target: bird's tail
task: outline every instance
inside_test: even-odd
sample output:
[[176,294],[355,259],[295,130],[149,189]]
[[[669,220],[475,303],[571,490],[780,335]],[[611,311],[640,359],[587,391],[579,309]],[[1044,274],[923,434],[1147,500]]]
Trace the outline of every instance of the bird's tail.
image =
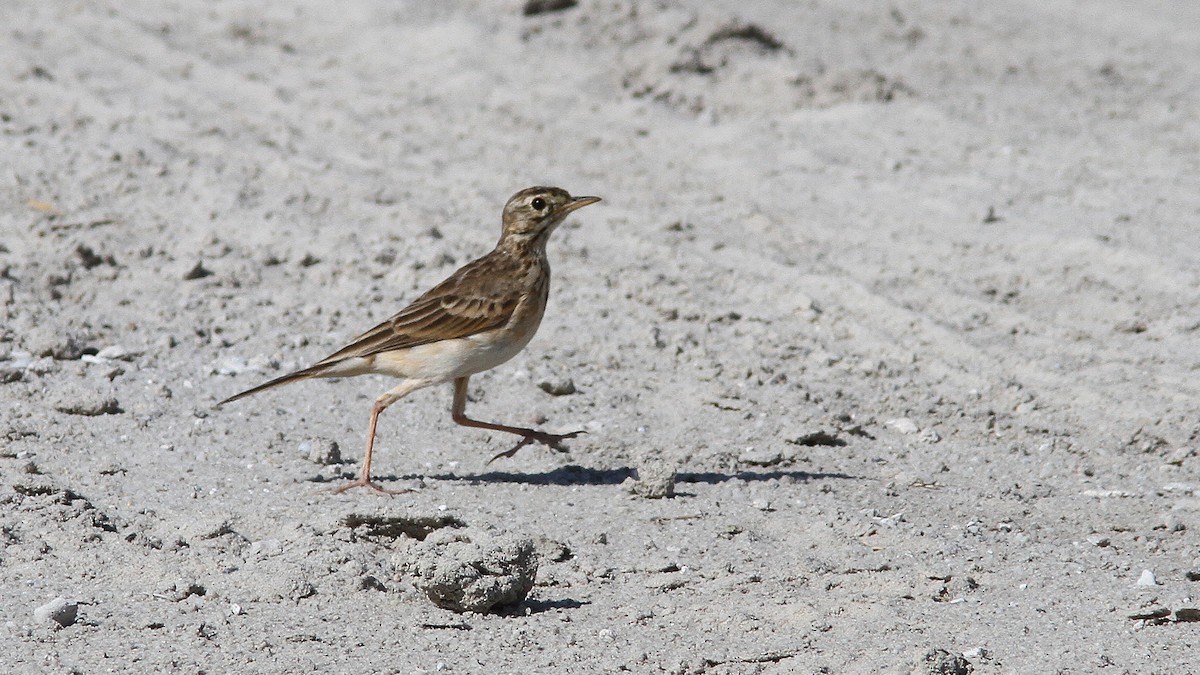
[[308,367],[307,368],[279,377],[234,395],[217,403],[216,408],[229,403],[274,387],[317,376],[328,367],[324,365]]

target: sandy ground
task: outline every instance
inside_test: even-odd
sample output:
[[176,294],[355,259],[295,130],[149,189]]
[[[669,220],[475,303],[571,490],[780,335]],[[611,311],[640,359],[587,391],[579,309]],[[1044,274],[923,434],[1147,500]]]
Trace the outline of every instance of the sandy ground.
[[[1200,520],[1200,94],[1200,4],[1180,1],[844,2],[595,2],[528,17],[519,2],[17,2],[0,3],[0,620],[2,672],[1041,672],[1180,673],[1199,670]],[[381,377],[301,383],[214,410],[216,400],[328,354],[494,243],[505,198],[535,183],[606,198],[571,218],[549,245],[556,283],[542,331],[518,358],[471,381],[472,412],[486,419],[587,432],[564,455],[536,447],[486,466],[511,440],[451,423],[448,387],[421,391],[388,410],[381,423],[376,471],[400,496],[326,490],[357,471],[371,400],[391,385]],[[524,603],[499,612],[458,614],[435,606],[414,583],[414,555],[451,531],[537,544],[537,580]],[[649,499],[630,490],[635,477],[677,471],[674,498]],[[576,392],[554,397],[540,386],[571,380]],[[64,598],[58,623],[35,609]],[[314,463],[336,441],[343,463]]]

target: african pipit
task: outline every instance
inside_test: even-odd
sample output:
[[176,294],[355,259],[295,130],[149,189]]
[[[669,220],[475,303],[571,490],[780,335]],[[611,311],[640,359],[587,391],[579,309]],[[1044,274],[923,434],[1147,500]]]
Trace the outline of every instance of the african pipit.
[[511,457],[522,447],[535,441],[563,451],[561,442],[582,433],[552,434],[532,429],[474,420],[465,415],[469,376],[503,364],[523,349],[537,331],[547,304],[551,273],[546,253],[547,239],[571,212],[601,200],[597,197],[572,197],[567,191],[553,187],[532,187],[514,194],[503,208],[501,237],[493,251],[461,268],[392,317],[356,338],[352,343],[311,366],[270,381],[226,399],[218,406],[282,384],[305,379],[380,374],[401,378],[400,384],[377,398],[371,412],[365,453],[359,478],[334,490],[339,493],[354,487],[369,487],[382,492],[391,492],[371,481],[372,455],[379,415],[390,405],[412,392],[431,385],[454,382],[452,420],[461,425],[516,434],[522,438],[514,447],[491,458]]

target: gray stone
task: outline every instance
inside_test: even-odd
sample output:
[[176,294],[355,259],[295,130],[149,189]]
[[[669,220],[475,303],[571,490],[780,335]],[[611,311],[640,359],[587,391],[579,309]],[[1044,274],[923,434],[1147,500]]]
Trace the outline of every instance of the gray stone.
[[538,568],[538,559],[532,539],[505,536],[497,537],[466,531],[436,531],[414,549],[403,566],[414,576],[413,584],[437,606],[457,612],[484,612],[521,602],[533,587]]
[[78,614],[78,603],[61,597],[56,597],[55,599],[35,609],[34,616],[37,621],[42,623],[53,622],[59,626],[64,628],[72,625],[76,622]]
[[659,460],[644,460],[637,468],[638,479],[633,482],[627,481],[627,489],[634,494],[651,499],[656,499],[673,497],[676,477],[676,471],[673,465]]

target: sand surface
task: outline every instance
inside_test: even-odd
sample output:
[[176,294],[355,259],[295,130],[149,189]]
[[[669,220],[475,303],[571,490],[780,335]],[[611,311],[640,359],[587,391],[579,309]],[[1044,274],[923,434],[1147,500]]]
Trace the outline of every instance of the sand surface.
[[[1186,1],[842,2],[597,2],[526,17],[521,2],[45,2],[0,2],[0,672],[599,672],[1180,673],[1200,670],[1200,190],[1200,4]],[[451,423],[449,387],[421,390],[383,416],[375,470],[399,496],[327,490],[357,473],[371,400],[393,385],[383,377],[304,382],[214,410],[215,401],[326,355],[495,243],[502,203],[517,189],[543,183],[606,200],[574,215],[549,244],[556,280],[540,334],[510,363],[471,380],[471,412],[482,419],[586,433],[563,454],[536,447],[487,465],[512,439]],[[414,583],[413,552],[438,549],[421,538],[458,531],[537,544],[537,579],[525,602],[500,612],[461,614],[435,606]],[[675,471],[675,497],[651,500],[631,487]]]

